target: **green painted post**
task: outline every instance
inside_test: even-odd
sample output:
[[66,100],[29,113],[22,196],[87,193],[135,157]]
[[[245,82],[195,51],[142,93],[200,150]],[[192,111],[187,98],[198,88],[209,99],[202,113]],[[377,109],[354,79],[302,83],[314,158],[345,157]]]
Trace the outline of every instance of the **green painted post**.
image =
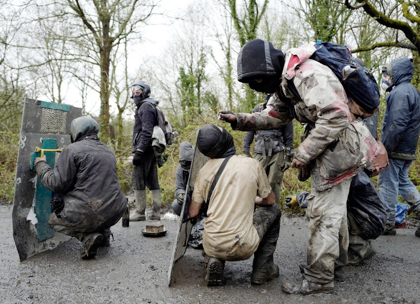
[[[43,186],[39,179],[37,181],[35,195],[35,212],[38,222],[36,225],[36,228],[39,242],[54,237],[54,230],[49,226],[48,221],[49,217],[52,213],[51,204],[52,196],[52,192]],[[57,149],[57,139],[43,139],[42,145],[42,149]],[[51,168],[54,168],[55,164],[55,152],[45,152],[46,159]],[[40,152],[37,153],[39,157],[40,156]]]

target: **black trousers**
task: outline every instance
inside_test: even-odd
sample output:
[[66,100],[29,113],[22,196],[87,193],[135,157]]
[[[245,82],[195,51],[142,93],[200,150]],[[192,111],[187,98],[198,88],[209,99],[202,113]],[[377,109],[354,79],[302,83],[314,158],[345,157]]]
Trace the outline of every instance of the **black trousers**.
[[149,190],[160,190],[158,179],[157,165],[153,149],[151,145],[145,152],[139,166],[133,166],[132,177],[132,186],[134,190],[146,190],[146,185]]

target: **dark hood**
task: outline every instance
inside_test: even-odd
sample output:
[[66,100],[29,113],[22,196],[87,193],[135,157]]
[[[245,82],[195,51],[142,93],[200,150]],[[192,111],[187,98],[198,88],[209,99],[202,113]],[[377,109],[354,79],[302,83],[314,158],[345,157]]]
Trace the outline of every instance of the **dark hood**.
[[229,156],[235,154],[236,150],[235,149],[233,138],[229,132],[224,129],[221,131],[216,125],[212,124],[207,124],[200,129],[198,133],[197,140],[197,146],[201,153],[210,158],[224,158]]
[[194,149],[190,142],[186,141],[185,141],[180,144],[179,160],[182,161],[187,161],[191,162],[193,158],[194,150]]
[[391,62],[392,72],[391,76],[393,81],[392,86],[396,86],[404,82],[410,82],[413,76],[414,72],[414,65],[412,61],[412,59],[406,58],[401,58]]
[[73,120],[71,123],[70,129],[70,133],[72,142],[76,142],[80,140],[85,138],[87,136],[93,135],[97,135],[99,132],[99,126],[98,124],[92,117],[88,116],[83,116]]
[[259,77],[263,78],[276,76],[281,77],[284,64],[284,55],[282,51],[275,49],[272,43],[259,39],[255,39],[245,44],[242,48],[238,56],[237,67],[238,81],[245,83],[249,83],[250,79]]

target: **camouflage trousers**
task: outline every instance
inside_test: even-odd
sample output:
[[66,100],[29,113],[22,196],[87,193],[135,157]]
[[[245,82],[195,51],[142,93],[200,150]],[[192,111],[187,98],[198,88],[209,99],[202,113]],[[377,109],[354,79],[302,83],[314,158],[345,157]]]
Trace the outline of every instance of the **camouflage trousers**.
[[271,267],[273,264],[273,256],[275,251],[280,229],[280,224],[281,212],[279,206],[276,204],[269,206],[262,206],[258,207],[254,213],[253,218],[253,223],[255,227],[260,238],[260,243],[254,255],[253,266],[253,272],[263,269]]
[[313,189],[308,199],[307,215],[309,219],[309,237],[307,251],[307,265],[304,269],[303,275],[309,281],[318,284],[325,284],[331,282],[334,278],[334,267],[344,267],[347,263],[347,252],[349,241],[347,222],[347,210],[346,206],[351,180],[350,179],[322,192],[318,192]]
[[271,156],[267,156],[264,158],[262,154],[256,153],[254,157],[257,161],[258,160],[263,167],[267,175],[268,179],[276,200],[276,204],[278,204],[280,199],[280,189],[283,178],[283,171],[280,169],[283,164],[284,160],[284,151],[280,151],[280,152],[272,154]]

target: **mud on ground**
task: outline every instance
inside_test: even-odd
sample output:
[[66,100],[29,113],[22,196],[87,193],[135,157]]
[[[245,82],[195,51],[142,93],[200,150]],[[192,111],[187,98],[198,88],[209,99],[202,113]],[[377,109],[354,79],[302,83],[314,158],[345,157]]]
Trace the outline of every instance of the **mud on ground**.
[[414,229],[399,229],[396,236],[381,236],[374,244],[377,254],[362,266],[347,268],[348,279],[344,282],[335,284],[335,292],[330,295],[321,294],[306,296],[287,295],[282,293],[280,285],[282,279],[298,277],[298,264],[305,261],[306,253],[307,230],[305,221],[301,219],[283,219],[279,240],[274,260],[280,266],[280,277],[262,286],[254,286],[250,284],[252,260],[226,263],[225,274],[227,281],[226,286],[207,288],[204,281],[205,268],[200,251],[189,249],[176,267],[174,284],[168,288],[168,272],[176,233],[177,221],[161,220],[168,231],[166,236],[159,238],[145,238],[140,232],[149,222],[130,223],[130,228],[122,228],[120,223],[113,227],[114,238],[110,248],[101,248],[94,260],[84,261],[79,258],[79,252],[82,247],[78,241],[73,239],[53,250],[42,253],[23,262],[19,261],[12,234],[11,208],[7,206],[0,206],[0,235],[2,242],[0,246],[0,303],[172,303],[176,304],[189,303],[300,303],[420,303],[420,238],[414,236]]

